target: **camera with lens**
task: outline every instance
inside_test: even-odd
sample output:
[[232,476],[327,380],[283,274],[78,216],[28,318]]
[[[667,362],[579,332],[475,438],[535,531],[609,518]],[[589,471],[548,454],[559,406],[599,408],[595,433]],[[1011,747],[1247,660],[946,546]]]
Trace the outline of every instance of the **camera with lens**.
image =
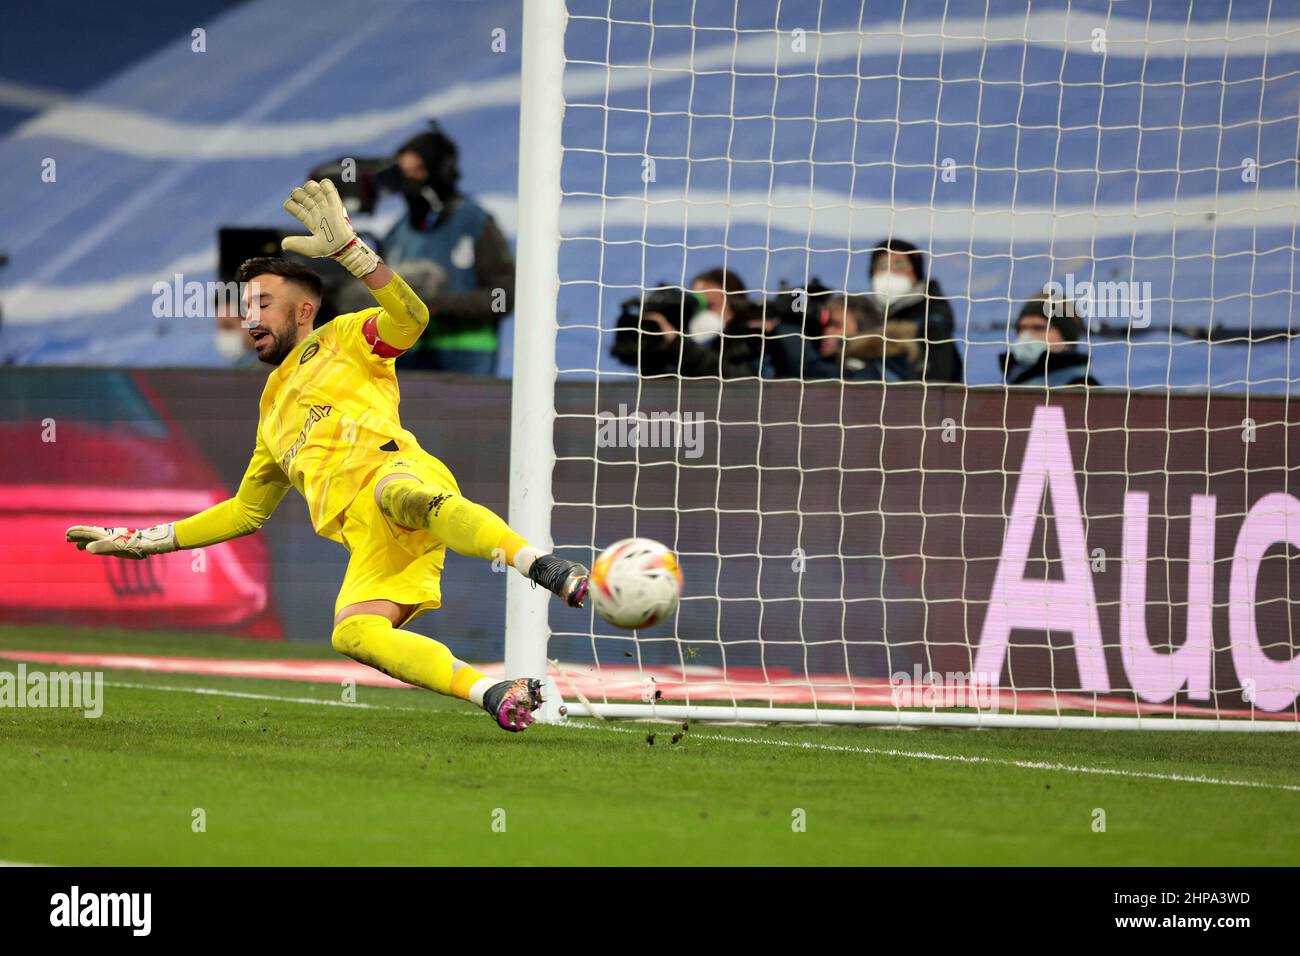
[[640,296],[630,297],[621,303],[611,354],[621,361],[640,368],[646,374],[655,374],[658,364],[675,365],[675,356],[680,352],[682,339],[681,330],[688,328],[691,320],[705,306],[702,295],[680,287],[665,286],[660,288],[650,289]]
[[769,325],[788,333],[797,332],[805,336],[815,336],[821,333],[820,320],[821,312],[831,290],[817,278],[812,278],[804,288],[793,288],[783,281],[780,288],[766,303],[765,316]]
[[637,328],[644,332],[663,332],[661,324],[651,316],[662,315],[677,331],[687,327],[690,321],[703,306],[702,297],[697,293],[681,288],[666,287],[647,291],[644,295],[627,299],[621,305],[619,328]]

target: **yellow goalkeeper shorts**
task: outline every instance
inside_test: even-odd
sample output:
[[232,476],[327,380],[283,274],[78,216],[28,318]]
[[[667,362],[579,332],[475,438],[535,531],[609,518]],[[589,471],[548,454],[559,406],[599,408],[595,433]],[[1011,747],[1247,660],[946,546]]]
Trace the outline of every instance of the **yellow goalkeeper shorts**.
[[383,514],[376,499],[376,487],[388,475],[412,475],[428,488],[459,494],[458,484],[444,463],[419,448],[396,455],[381,466],[362,488],[347,508],[341,533],[351,556],[336,602],[335,614],[351,604],[380,599],[414,607],[403,625],[423,612],[440,607],[440,580],[447,548],[428,531],[401,528]]

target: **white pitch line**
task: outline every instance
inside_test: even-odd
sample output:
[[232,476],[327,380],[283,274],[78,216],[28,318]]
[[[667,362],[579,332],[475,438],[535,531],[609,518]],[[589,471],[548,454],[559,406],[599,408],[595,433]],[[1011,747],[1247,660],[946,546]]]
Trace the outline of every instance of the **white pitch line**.
[[[1041,770],[1187,783],[1197,783],[1284,791],[1300,793],[1300,785],[1281,784],[1200,776],[1084,766],[1047,762],[892,749],[779,740],[764,738],[745,738],[714,734],[690,733],[695,739],[790,748],[852,753],[865,755],[1015,767],[1021,769]],[[626,728],[608,728],[626,733],[638,733]],[[593,726],[574,724],[585,729],[606,729]]]
[[[1164,773],[1003,758],[999,758],[870,747],[733,736],[691,731],[691,739],[730,743],[922,760],[1008,767],[1020,769],[1150,780],[1165,782],[1203,784],[1300,793],[1300,785],[1272,783],[1195,775]],[[105,686],[195,694],[288,703],[311,704],[361,709],[418,712],[421,708],[346,702],[334,700],[261,694],[195,687],[182,687],[105,681]],[[596,723],[587,724],[574,721],[551,726],[639,735],[640,731]],[[468,717],[477,715],[453,712],[453,716]]]
[[387,706],[318,698],[298,697],[232,691],[212,688],[171,686],[122,682],[107,682],[103,685],[109,687],[191,693],[201,695],[216,696],[290,703],[313,704],[363,709],[400,710],[415,710],[418,708],[396,708]]

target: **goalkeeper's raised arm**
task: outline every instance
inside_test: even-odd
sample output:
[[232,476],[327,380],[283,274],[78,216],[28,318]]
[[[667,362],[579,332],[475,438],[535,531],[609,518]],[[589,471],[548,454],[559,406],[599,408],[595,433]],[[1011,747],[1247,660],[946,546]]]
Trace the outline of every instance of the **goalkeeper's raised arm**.
[[383,310],[378,319],[379,338],[394,349],[403,351],[415,344],[428,322],[429,314],[427,307],[401,279],[357,236],[333,182],[327,179],[319,182],[309,182],[292,192],[283,208],[307,227],[312,235],[288,237],[283,240],[284,250],[307,256],[332,258],[358,278],[371,290]]

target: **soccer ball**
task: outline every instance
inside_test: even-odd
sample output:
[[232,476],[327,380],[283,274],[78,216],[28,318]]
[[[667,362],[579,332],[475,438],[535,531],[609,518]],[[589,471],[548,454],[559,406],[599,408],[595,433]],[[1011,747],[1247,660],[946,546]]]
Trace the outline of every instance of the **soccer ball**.
[[590,592],[595,609],[602,618],[618,627],[637,629],[649,627],[671,616],[678,607],[683,579],[677,557],[663,544],[647,538],[629,538],[611,544],[594,562],[589,579]]

